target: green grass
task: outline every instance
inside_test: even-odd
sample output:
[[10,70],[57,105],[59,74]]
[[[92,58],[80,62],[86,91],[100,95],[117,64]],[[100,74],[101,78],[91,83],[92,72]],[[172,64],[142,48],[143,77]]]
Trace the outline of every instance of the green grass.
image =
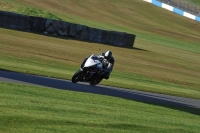
[[[3,0],[0,7],[1,10],[14,11],[23,11],[35,15],[39,15],[35,12],[46,12],[67,21],[87,25],[93,27],[137,34],[134,47],[143,50],[132,49],[128,49],[99,44],[84,42],[69,39],[56,38],[52,36],[46,36],[34,34],[26,32],[22,32],[5,29],[0,29],[0,68],[3,69],[26,73],[66,79],[70,79],[79,67],[84,58],[92,54],[98,54],[107,50],[112,50],[116,61],[113,72],[109,80],[103,81],[102,84],[132,89],[154,92],[192,98],[200,99],[200,60],[199,56],[200,52],[200,48],[199,44],[200,40],[200,23],[152,5],[146,2],[139,0],[111,1],[104,0],[100,1],[96,0],[88,0],[84,2],[64,0],[61,2],[50,0],[43,2],[37,0],[33,1],[29,0],[11,0],[7,1]],[[22,9],[29,9],[27,10],[20,10]]]
[[48,18],[58,20],[62,20],[62,19],[58,17],[53,14],[50,13],[46,11],[44,11],[40,9],[28,7],[25,6],[17,3],[16,2],[8,1],[2,1],[1,0],[0,5],[1,10],[6,11],[15,12],[21,14],[33,16]]
[[[97,50],[93,53],[99,53],[106,50],[109,46],[112,50],[116,58],[116,62],[115,67],[110,79],[102,82],[102,84],[107,85],[116,86],[120,87],[147,91],[182,96],[186,97],[199,98],[200,94],[198,89],[199,83],[199,75],[193,71],[198,71],[199,66],[197,66],[196,60],[199,60],[194,52],[194,55],[189,52],[184,53],[179,57],[172,59],[168,56],[152,52],[144,51],[140,51],[132,49],[113,48],[111,46],[78,42],[71,40],[65,40],[42,36],[28,33],[18,32],[13,31],[12,34],[14,35],[8,35],[8,41],[6,37],[1,40],[4,44],[1,44],[0,63],[1,68],[3,69],[21,72],[26,73],[66,79],[71,79],[71,78],[75,71],[77,71],[83,59],[89,55],[94,48]],[[11,31],[9,30],[2,29],[2,36],[4,36]],[[122,50],[126,51],[125,57],[121,56]],[[182,55],[187,55],[187,59],[182,59]],[[189,66],[190,61],[194,64]],[[25,36],[28,38],[21,38]],[[10,43],[6,44],[6,42],[7,41]],[[25,43],[19,43],[21,42],[27,42]],[[157,57],[158,54],[161,57]],[[13,38],[13,41],[10,39]],[[194,61],[189,60],[193,59]],[[125,66],[122,64],[126,64]]]
[[23,7],[19,9],[15,12],[22,14],[33,16],[35,16],[47,18],[58,20],[62,20],[62,19],[50,13],[42,11],[41,9],[37,9],[25,7]]
[[47,88],[35,87],[24,85],[5,83],[0,82],[0,132],[38,132],[36,133],[45,132],[107,132],[120,133],[135,132],[140,133],[144,132],[161,133],[159,132],[168,133],[197,133],[200,129],[200,116],[196,114],[198,110],[191,113],[193,109],[184,110],[180,108],[167,107],[157,106],[113,97],[90,94],[75,92],[64,90],[59,90]]
[[[71,1],[67,0],[58,1],[52,0],[45,1],[35,0],[0,0],[0,10],[9,11],[55,19],[61,19],[65,21],[87,25],[92,27],[131,33],[137,35],[133,49],[120,48],[107,45],[77,41],[75,40],[58,38],[25,32],[16,31],[0,28],[0,69],[15,71],[25,73],[66,79],[70,79],[79,67],[84,58],[92,54],[98,54],[109,49],[112,50],[116,61],[113,72],[109,80],[102,81],[102,84],[120,87],[186,97],[200,99],[200,60],[199,56],[200,52],[200,23],[152,5],[141,0],[126,0],[122,1],[110,0],[91,0],[83,1],[75,0]],[[30,86],[7,83],[0,83],[0,132],[88,132],[111,132],[118,133],[128,132],[177,133],[196,133],[200,131],[199,110],[191,108],[157,106],[118,98],[70,91],[36,87]]]

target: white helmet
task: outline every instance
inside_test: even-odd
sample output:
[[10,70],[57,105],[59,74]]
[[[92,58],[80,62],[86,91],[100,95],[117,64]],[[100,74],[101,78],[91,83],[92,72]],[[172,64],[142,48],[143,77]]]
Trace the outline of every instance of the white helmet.
[[110,51],[106,51],[104,54],[104,58],[108,60],[110,60],[112,57],[112,52]]

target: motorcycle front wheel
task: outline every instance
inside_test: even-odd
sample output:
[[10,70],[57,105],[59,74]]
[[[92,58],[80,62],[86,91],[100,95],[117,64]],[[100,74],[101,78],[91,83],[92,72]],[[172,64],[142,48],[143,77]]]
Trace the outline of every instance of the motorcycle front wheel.
[[78,70],[72,77],[72,82],[75,83],[79,82],[80,80],[80,78],[82,71]]

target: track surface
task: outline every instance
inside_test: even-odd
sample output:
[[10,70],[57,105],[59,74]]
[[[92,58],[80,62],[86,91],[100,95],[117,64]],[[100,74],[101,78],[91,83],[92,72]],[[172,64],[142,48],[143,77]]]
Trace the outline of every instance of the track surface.
[[133,100],[146,103],[162,106],[184,107],[188,107],[193,108],[200,109],[200,100],[185,98],[178,97],[172,96],[153,93],[125,89],[113,87],[104,86],[100,85],[96,86],[91,86],[86,83],[82,83],[76,84],[72,83],[71,81],[45,77],[30,75],[20,73],[5,71],[0,70],[0,81],[3,82],[12,82],[16,83],[33,85],[42,86],[60,89],[69,90],[74,91],[91,93],[117,97],[122,98]]

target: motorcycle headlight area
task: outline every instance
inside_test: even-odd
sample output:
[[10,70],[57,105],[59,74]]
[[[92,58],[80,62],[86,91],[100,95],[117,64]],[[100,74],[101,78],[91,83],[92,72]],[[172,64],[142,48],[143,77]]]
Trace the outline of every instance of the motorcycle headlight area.
[[86,67],[84,67],[84,69],[88,69],[86,70],[91,69],[97,69],[97,64],[94,65]]

